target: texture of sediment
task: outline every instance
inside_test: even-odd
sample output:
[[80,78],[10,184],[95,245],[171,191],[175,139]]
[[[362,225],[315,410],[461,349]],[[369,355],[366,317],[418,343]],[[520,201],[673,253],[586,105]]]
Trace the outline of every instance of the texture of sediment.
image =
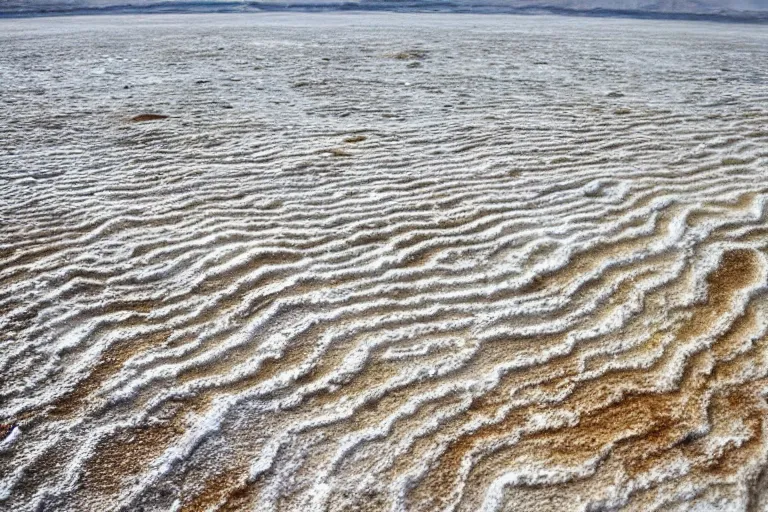
[[144,510],[370,511],[767,510],[768,256],[768,33],[764,28],[690,23],[438,15],[291,15],[110,17],[0,20],[0,511]]

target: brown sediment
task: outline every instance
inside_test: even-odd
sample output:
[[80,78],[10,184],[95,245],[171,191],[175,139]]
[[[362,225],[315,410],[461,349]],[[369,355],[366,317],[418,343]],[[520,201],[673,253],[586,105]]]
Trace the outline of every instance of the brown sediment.
[[[635,478],[642,474],[648,475],[651,471],[658,472],[683,457],[690,465],[688,472],[701,482],[708,481],[715,485],[728,485],[733,476],[743,471],[762,457],[765,441],[762,434],[765,428],[766,408],[764,401],[755,387],[759,380],[721,392],[716,392],[707,405],[707,433],[697,433],[692,430],[676,440],[643,453],[643,446],[632,447],[631,453],[619,448],[612,456],[616,458],[621,458],[625,468],[631,468],[638,472],[627,475]],[[710,443],[712,434],[722,428],[733,430],[734,422],[738,422],[739,441],[728,440],[713,451]],[[648,488],[636,490],[633,500],[639,503],[653,503],[653,496],[663,491],[662,485],[652,485]]]
[[0,442],[6,438],[10,433],[16,425],[15,423],[0,423]]
[[763,227],[756,226],[746,231],[735,239],[739,242],[754,243],[761,243],[764,245],[768,245],[768,227]]
[[[706,405],[704,395],[708,385],[707,368],[714,352],[723,351],[723,345],[716,342],[713,347],[690,357],[678,390],[671,392],[643,392],[653,371],[626,370],[610,373],[596,381],[583,383],[558,406],[582,411],[578,425],[526,436],[510,450],[517,454],[538,453],[538,457],[549,459],[550,463],[570,465],[585,460],[613,442],[620,442],[613,450],[624,462],[624,469],[634,476],[647,471],[654,463],[654,457],[685,440],[701,418]],[[755,283],[761,268],[756,251],[738,249],[724,252],[718,267],[707,277],[708,301],[695,307],[691,318],[674,331],[675,343],[684,343],[706,334],[720,317],[728,311],[733,298],[745,288]],[[489,439],[505,439],[524,425],[528,414],[536,411],[536,405],[511,412],[504,419],[457,438],[439,459],[418,492],[419,496],[448,496],[457,476],[459,466],[465,454]],[[745,314],[735,320],[731,328],[717,340],[734,338],[751,324]],[[492,414],[501,404],[488,401],[490,397],[483,397],[473,407],[473,411],[487,409]],[[640,389],[634,396],[627,395],[616,403],[611,398],[618,389]],[[628,435],[624,442],[618,437]],[[544,366],[536,369],[544,372]]]
[[709,298],[708,304],[709,311],[718,312],[724,307],[728,305],[728,299],[741,289],[755,282],[760,270],[760,265],[757,252],[749,249],[737,249],[725,252],[722,256],[719,266],[707,277]]
[[81,408],[85,406],[89,397],[100,388],[103,383],[118,372],[124,363],[133,356],[143,352],[149,348],[162,345],[172,332],[165,330],[134,341],[123,341],[110,346],[102,355],[99,361],[88,376],[83,381],[79,382],[71,392],[61,397],[54,402],[49,413],[53,417],[64,416],[70,416]]
[[497,423],[482,427],[473,433],[459,436],[452,442],[435,463],[427,477],[419,486],[419,494],[424,497],[428,497],[438,503],[449,498],[454,488],[459,469],[464,456],[485,440],[512,434],[524,425],[527,410],[518,410],[510,413],[504,419]]
[[22,249],[15,249],[10,261],[1,262],[0,269],[12,266],[14,267],[10,273],[0,278],[0,287],[4,287],[16,283],[29,276],[31,272],[30,268],[34,263],[57,253],[61,249],[51,246],[45,246],[27,251],[22,251]]
[[[579,320],[571,329],[581,329],[599,325],[609,317],[616,309],[626,303],[639,285],[654,276],[648,269],[633,276],[625,275],[627,269],[613,269],[580,290],[579,294],[583,296],[620,279],[615,292],[597,311]],[[549,335],[538,335],[517,338],[513,340],[501,340],[488,343],[473,364],[481,368],[501,363],[515,356],[524,354],[533,355],[538,351],[560,345],[567,339],[568,333],[556,333]],[[513,382],[520,386],[529,381],[535,382],[537,386],[544,385],[540,381],[542,375],[552,376],[553,380],[557,381],[560,374],[563,378],[577,376],[580,372],[578,356],[580,352],[576,351],[568,355],[556,358],[548,362],[511,373],[506,376],[495,390],[485,395],[485,399],[497,399],[508,396],[508,390]],[[653,332],[638,350],[644,350],[658,342],[659,332]],[[583,349],[598,345],[604,341],[604,337],[599,337],[593,340],[584,340],[576,349]],[[658,256],[649,259],[646,263],[650,266],[656,263],[662,264],[670,256]],[[565,307],[560,313],[566,315],[579,304],[575,303]],[[596,355],[587,363],[588,367],[595,365],[602,357]],[[630,330],[634,327],[631,322],[624,330]],[[635,316],[634,323],[640,322],[640,318]],[[616,356],[604,356],[610,358]]]
[[[312,410],[321,409],[324,405],[335,403],[341,394],[345,396],[359,396],[363,393],[374,389],[383,382],[397,375],[403,369],[397,361],[378,360],[372,355],[371,360],[362,372],[354,376],[353,380],[345,385],[337,391],[322,392],[310,397],[296,407],[297,411],[308,408]],[[195,403],[207,404],[216,396],[236,393],[265,380],[279,371],[297,367],[300,359],[305,358],[308,354],[299,350],[289,350],[283,358],[272,360],[257,375],[232,384],[205,391],[196,397]],[[356,411],[354,418],[347,422],[343,422],[332,427],[336,436],[342,431],[359,429],[363,425],[374,425],[383,420],[403,403],[399,392],[390,390],[381,402],[375,401]],[[297,380],[295,387],[316,380],[332,371],[336,358],[341,358],[348,353],[347,344],[355,342],[347,341],[343,346],[334,347],[323,355],[323,363],[306,376]],[[219,502],[223,487],[231,490],[232,485],[226,482],[226,477],[210,483],[214,490],[205,490],[199,499],[208,502]],[[235,498],[240,495],[248,496],[253,492],[239,488],[243,486],[239,483],[234,485],[236,492],[232,491],[228,503],[236,502]],[[309,336],[310,341],[316,336]]]
[[162,454],[174,440],[180,438],[184,431],[182,413],[178,412],[170,419],[157,424],[137,426],[117,433],[108,438],[101,440],[95,448],[93,456],[85,464],[81,482],[83,488],[95,493],[113,495],[119,492],[126,479],[139,475],[146,470],[148,464]]
[[[738,352],[749,339],[751,334],[757,330],[758,326],[758,302],[765,299],[757,298],[748,304],[743,315],[739,316],[733,323],[725,334],[716,340],[710,350],[713,356],[719,362],[726,361],[738,355]],[[716,372],[720,367],[719,365],[715,369]]]
[[[365,368],[341,388],[335,392],[328,391],[316,395],[312,400],[312,408],[319,408],[333,404],[341,395],[353,397],[360,396],[377,388],[403,371],[402,362],[377,359],[374,352],[366,364]],[[390,389],[386,395],[380,399],[372,400],[365,406],[363,411],[359,411],[355,418],[355,424],[374,424],[377,423],[369,418],[375,417],[383,421],[391,411],[402,405],[403,397],[398,389]],[[312,380],[319,381],[322,376],[326,376],[333,373],[343,358],[345,351],[350,347],[335,347],[333,351],[328,353],[313,372]],[[454,334],[459,335],[469,336],[468,332]],[[407,390],[403,390],[403,394],[409,394]],[[429,339],[425,335],[422,339]]]
[[346,143],[356,143],[361,142],[367,140],[367,137],[363,135],[355,135],[345,138],[344,141]]
[[[568,382],[568,378],[579,374],[578,361],[574,355],[570,355],[564,358],[558,358],[538,366],[508,374],[494,391],[477,398],[473,403],[470,411],[488,415],[494,414],[498,408],[507,402],[509,395],[507,391],[513,383],[517,383],[518,389],[526,382],[531,381],[527,386],[532,390],[545,390],[551,386],[553,394],[560,387]],[[487,345],[473,362],[473,366],[489,367],[499,363],[513,356],[509,341],[498,341]],[[612,307],[621,305],[633,290],[637,279],[642,279],[642,274],[630,280],[624,280],[608,304]],[[560,344],[564,341],[565,333],[548,336],[540,336],[527,341],[535,344],[535,349],[542,349],[552,345]],[[609,308],[595,315],[589,316],[593,323],[599,323],[601,317],[611,312]],[[540,375],[546,375],[550,382],[546,383],[540,382]],[[527,340],[515,340],[515,346],[524,347],[521,343]],[[494,358],[488,359],[489,354],[498,353]],[[599,280],[611,278],[610,273]],[[599,281],[596,286],[600,285]]]
[[441,247],[431,247],[429,248],[421,249],[408,256],[400,266],[404,268],[413,268],[422,266],[435,256],[441,252]]
[[588,459],[613,443],[618,443],[612,448],[614,455],[625,459],[625,469],[631,474],[637,474],[649,466],[654,454],[675,442],[688,432],[689,426],[682,419],[686,417],[682,412],[684,402],[679,394],[658,395],[648,394],[627,398],[615,405],[591,415],[584,415],[577,426],[567,427],[561,431],[548,432],[532,436],[515,448],[528,452],[533,447],[541,453],[546,454],[551,463],[561,465],[572,465]]
[[245,483],[229,489],[223,503],[219,509],[223,512],[236,512],[251,509],[249,508],[255,499],[256,491],[256,484],[250,483]]
[[170,116],[158,114],[147,114],[142,114],[134,116],[129,120],[132,122],[145,122],[149,121],[160,120],[168,118]]
[[196,512],[206,510],[215,510],[221,512],[244,510],[248,503],[252,498],[252,484],[248,484],[242,476],[246,474],[245,468],[234,468],[214,475],[206,479],[202,484],[200,491],[194,494],[183,502],[179,512]]
[[[763,449],[760,445],[764,443],[763,433],[765,429],[768,409],[760,391],[754,386],[761,381],[754,381],[746,385],[716,393],[712,400],[709,408],[714,428],[721,422],[730,422],[740,419],[739,434],[746,434],[746,440],[737,444],[732,441],[726,443],[724,452],[720,456],[710,457],[700,449],[693,452],[691,458],[695,460],[699,459],[697,464],[702,472],[723,476],[737,472],[746,461],[745,453],[757,449]],[[767,381],[762,378],[762,385]]]
[[[690,342],[710,331],[718,319],[728,311],[732,299],[744,288],[754,283],[759,271],[759,261],[755,252],[750,250],[732,250],[723,254],[720,264],[707,278],[708,288],[708,301],[695,307],[689,319],[673,330],[673,346]],[[616,389],[625,389],[633,387],[640,390],[649,387],[653,388],[654,370],[661,370],[663,359],[656,361],[652,367],[639,370],[625,370],[613,372],[605,375],[596,383],[583,383],[569,399],[583,406],[590,404],[598,404]],[[729,331],[725,331],[718,339],[727,338]],[[704,349],[707,354],[711,354],[712,347]],[[686,371],[681,387],[685,384]],[[608,395],[600,392],[605,389]],[[738,318],[733,321],[738,324]],[[717,346],[717,340],[712,345]]]
[[[729,349],[723,348],[718,349],[723,356],[713,371],[713,380],[719,388],[726,388],[742,381],[744,376],[754,372],[754,359],[765,353],[768,348],[768,334],[764,333],[755,339],[751,333],[742,337],[732,336],[733,340]],[[768,301],[768,297],[762,296],[762,306]],[[759,314],[765,314],[765,307],[762,307]]]
[[612,243],[605,243],[572,256],[571,261],[564,267],[549,274],[535,276],[533,281],[516,293],[532,293],[539,292],[545,289],[559,289],[568,282],[594,270],[602,263],[609,260],[615,260],[617,256],[630,255],[648,246],[649,242],[659,237],[667,231],[678,209],[674,208],[662,213],[654,230],[651,234]]
[[686,222],[688,226],[697,226],[708,220],[716,220],[721,219],[726,214],[735,214],[739,213],[744,214],[748,211],[753,204],[757,196],[755,193],[748,193],[740,195],[735,201],[728,202],[726,201],[712,201],[707,208],[693,212],[687,217]]
[[[467,422],[467,416],[492,418],[509,401],[509,390],[514,385],[518,389],[517,398],[521,399],[526,389],[542,396],[553,396],[561,392],[562,386],[567,386],[571,377],[579,374],[579,364],[576,355],[570,355],[564,358],[557,358],[542,365],[507,374],[493,391],[479,397],[474,400],[463,421]],[[523,426],[527,412],[538,412],[540,406],[534,406],[521,411],[517,411],[500,422],[492,424],[473,433],[459,437],[457,446],[451,446],[444,457],[453,462],[453,469],[440,463],[442,478],[449,478],[454,475],[464,453],[478,444],[480,440],[507,435],[516,427]],[[482,352],[472,362],[472,366],[491,367],[512,356],[508,349],[509,342],[498,341],[486,346]],[[625,301],[624,296],[633,291],[635,280],[627,280],[619,288],[611,302],[618,306]],[[539,348],[562,343],[566,335],[561,334],[529,340]],[[435,482],[428,494],[433,494],[435,486],[449,489],[454,484],[449,481],[443,483]],[[596,324],[608,311],[590,317]],[[494,358],[488,359],[489,354],[498,353]],[[549,382],[541,382],[544,375]],[[459,377],[466,368],[454,376]]]

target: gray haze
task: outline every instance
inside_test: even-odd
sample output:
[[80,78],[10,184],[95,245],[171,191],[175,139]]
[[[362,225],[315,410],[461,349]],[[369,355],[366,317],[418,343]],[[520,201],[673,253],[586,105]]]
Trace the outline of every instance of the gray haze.
[[[529,7],[534,6],[564,8],[578,10],[607,9],[675,13],[715,13],[725,11],[768,11],[768,0],[452,0],[447,4],[476,5],[494,5],[508,7]],[[185,0],[0,0],[0,9],[12,7],[25,7],[34,8],[39,6],[84,7],[92,7],[129,4],[136,5],[180,1]],[[296,2],[288,0],[260,0],[264,3],[277,3],[283,5],[293,3],[333,3],[350,2],[350,0],[315,0]],[[351,0],[360,4],[383,3],[378,0]],[[398,4],[400,0],[381,0],[389,4]],[[412,6],[417,2],[407,2]],[[430,1],[429,5],[434,5],[435,1]],[[227,0],[209,0],[213,2]]]

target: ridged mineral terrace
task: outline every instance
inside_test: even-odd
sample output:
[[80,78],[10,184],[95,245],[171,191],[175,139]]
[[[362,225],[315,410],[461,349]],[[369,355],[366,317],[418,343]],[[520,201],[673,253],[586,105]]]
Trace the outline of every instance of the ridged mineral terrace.
[[0,20],[0,509],[10,511],[439,511],[766,510],[768,331],[768,86],[768,32],[763,27],[678,22],[423,14],[253,14]]

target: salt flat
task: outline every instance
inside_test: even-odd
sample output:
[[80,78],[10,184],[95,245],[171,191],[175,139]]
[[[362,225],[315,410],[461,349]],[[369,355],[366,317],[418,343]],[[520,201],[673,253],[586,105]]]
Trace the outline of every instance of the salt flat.
[[768,31],[761,26],[548,17],[330,13],[88,17],[0,20],[0,511],[179,510],[380,511],[767,510],[768,259]]

